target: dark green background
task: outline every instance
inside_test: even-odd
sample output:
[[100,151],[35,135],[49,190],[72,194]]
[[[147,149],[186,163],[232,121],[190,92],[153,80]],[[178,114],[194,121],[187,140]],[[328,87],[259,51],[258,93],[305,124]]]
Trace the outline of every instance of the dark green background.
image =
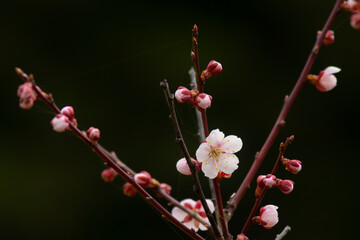
[[[70,105],[74,107],[80,128],[95,126],[101,129],[101,143],[110,150],[115,150],[120,158],[136,171],[147,170],[160,181],[169,183],[173,188],[172,195],[178,199],[195,198],[190,178],[178,174],[174,165],[182,155],[175,141],[168,115],[168,109],[158,82],[167,77],[173,92],[179,85],[188,86],[189,80],[187,72],[192,64],[189,55],[191,48],[191,28],[196,22],[200,30],[200,62],[203,69],[214,58],[223,64],[224,72],[206,82],[206,92],[213,96],[213,104],[208,113],[210,129],[220,128],[226,135],[234,134],[242,138],[245,147],[238,153],[240,161],[239,168],[230,180],[222,182],[224,201],[236,190],[251,165],[255,152],[261,148],[280,110],[284,96],[290,92],[315,41],[316,31],[322,27],[335,1],[227,1],[223,2],[147,1],[15,1],[2,2],[0,17],[1,128],[0,149],[0,239],[188,239],[167,223],[139,197],[127,198],[121,192],[123,181],[118,179],[112,184],[105,184],[99,176],[103,168],[102,161],[70,133],[55,134],[49,123],[54,114],[39,101],[30,112],[18,108],[17,87],[21,82],[12,70],[17,66],[34,74],[38,84],[45,90],[51,92],[60,106]],[[330,64],[343,69],[338,75],[338,86],[331,92],[321,93],[309,84],[305,85],[288,117],[286,127],[281,132],[259,172],[264,175],[269,172],[276,157],[278,144],[291,134],[295,134],[295,140],[286,153],[287,157],[299,159],[303,162],[303,171],[296,176],[280,169],[278,176],[295,180],[295,190],[287,197],[277,190],[269,191],[262,203],[279,205],[280,223],[270,231],[253,225],[248,232],[249,239],[272,239],[288,224],[293,230],[285,239],[358,239],[358,205],[359,137],[359,79],[360,33],[349,26],[349,13],[343,13],[335,20],[336,44],[322,49],[312,71],[315,75]],[[194,156],[198,145],[193,110],[189,105],[177,104],[179,118],[190,152]],[[241,203],[229,227],[233,236],[239,233],[254,201],[254,183],[251,189]]]

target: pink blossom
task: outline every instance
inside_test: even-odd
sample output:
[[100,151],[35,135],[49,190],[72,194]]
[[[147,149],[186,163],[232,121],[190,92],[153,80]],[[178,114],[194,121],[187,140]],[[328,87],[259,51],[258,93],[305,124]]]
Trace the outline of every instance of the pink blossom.
[[211,107],[212,98],[213,97],[209,95],[204,93],[200,93],[196,98],[197,107],[202,109],[206,109]]
[[67,118],[68,116],[68,118],[71,122],[74,117],[74,110],[72,106],[66,106],[62,108],[60,112],[62,114],[66,116]]
[[127,182],[127,184],[126,182],[123,186],[123,191],[124,195],[128,196],[129,197],[134,197],[136,195],[137,191],[131,184]]
[[[188,163],[187,165],[187,160],[185,158],[181,158],[177,163],[176,166],[177,170],[184,175],[191,176],[191,172]],[[191,158],[191,161],[195,164],[197,173],[200,169],[201,165],[202,164],[195,160],[196,159]]]
[[202,170],[207,178],[214,179],[221,172],[228,174],[232,174],[238,167],[239,160],[234,153],[239,152],[243,144],[241,139],[233,135],[225,137],[224,133],[217,129],[212,131],[206,139],[199,147],[196,152],[196,157],[198,161],[202,163]]
[[29,109],[31,109],[34,104],[34,103],[36,100],[37,96],[34,90],[33,91],[32,83],[28,82],[26,82],[18,87],[17,94],[17,95],[20,99],[19,100],[19,104],[20,108],[28,110]]
[[201,78],[203,81],[215,75],[221,73],[223,69],[221,64],[218,62],[214,60],[210,61],[206,69],[206,70],[203,71],[201,75]]
[[175,97],[179,103],[188,102],[192,99],[192,95],[190,90],[184,87],[180,86],[176,91],[175,93]]
[[[185,212],[181,209],[177,207],[174,207],[171,212],[171,213],[175,218],[181,222],[187,227],[190,229],[193,229],[196,233],[199,229],[206,232],[207,228],[197,220],[187,213]],[[207,216],[202,205],[200,201],[195,201],[191,199],[186,199],[182,201],[181,200],[180,204],[196,213],[207,222],[209,223]],[[206,201],[208,205],[211,212],[213,212],[215,208],[211,200],[206,199]]]
[[100,138],[100,130],[96,128],[92,127],[90,127],[87,131],[86,133],[88,138],[94,143],[98,142],[98,141]]
[[280,180],[279,184],[279,188],[284,194],[288,194],[292,192],[294,187],[294,182],[290,180]]
[[152,182],[152,178],[150,174],[148,172],[144,171],[141,172],[136,174],[135,173],[134,179],[141,187],[146,188],[150,186]]
[[237,240],[249,240],[249,238],[242,233],[238,235],[236,239]]
[[350,11],[360,11],[360,1],[358,0],[348,0],[347,3],[348,6]]
[[260,224],[269,229],[276,225],[277,224],[279,220],[278,217],[278,213],[277,211],[278,207],[274,205],[266,205],[260,209]]
[[52,126],[54,131],[58,132],[62,132],[66,131],[69,127],[69,118],[62,114],[58,114],[51,120],[51,124]]
[[353,28],[357,30],[360,30],[360,13],[355,13],[351,16],[350,21],[350,23]]
[[286,170],[287,170],[295,174],[296,174],[301,171],[302,167],[302,162],[298,160],[290,160],[286,162]]
[[334,67],[330,66],[332,67],[328,67],[323,71],[321,71],[318,77],[318,81],[316,81],[315,85],[318,90],[323,92],[332,90],[336,85],[337,84],[337,80],[335,76],[332,74],[340,72],[341,70],[340,68]]
[[114,181],[115,177],[119,174],[112,168],[108,168],[110,169],[106,169],[102,171],[101,175],[102,179],[106,182],[110,182]]
[[166,194],[170,195],[172,188],[171,186],[165,183],[161,183],[160,186],[160,188],[164,190]]

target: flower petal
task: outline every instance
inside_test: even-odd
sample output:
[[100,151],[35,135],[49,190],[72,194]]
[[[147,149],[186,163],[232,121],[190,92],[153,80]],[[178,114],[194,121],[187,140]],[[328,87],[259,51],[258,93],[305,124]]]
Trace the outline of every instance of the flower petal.
[[327,75],[328,75],[340,72],[341,70],[340,68],[332,66],[327,67],[324,71],[324,76]]
[[219,166],[221,171],[227,174],[232,174],[238,167],[239,160],[236,155],[227,153],[223,154],[221,154],[219,158]]
[[[194,207],[196,203],[194,200],[190,199],[185,199],[180,202],[180,204],[184,206],[191,206],[191,209],[194,209]],[[190,210],[190,207],[188,207],[189,208]]]
[[[214,212],[215,208],[213,203],[210,199],[206,199],[207,204],[211,213]],[[199,213],[202,212],[204,212],[204,209],[202,205],[199,211]]]
[[[208,230],[204,225],[200,223],[199,228],[201,229],[199,230],[206,231]],[[209,224],[207,225],[210,225],[209,221],[207,220],[209,219],[204,220]]]
[[228,135],[223,141],[222,139],[222,143],[221,150],[222,148],[224,152],[229,153],[234,153],[240,151],[243,145],[243,143],[241,139],[236,136],[232,135]]
[[318,81],[319,82],[315,85],[318,90],[324,92],[332,90],[337,84],[337,78],[333,75],[325,75]]
[[202,162],[208,159],[209,158],[209,154],[211,150],[210,151],[210,146],[207,142],[203,142],[203,144],[202,142],[196,152],[196,159],[200,162]]
[[174,207],[171,212],[171,213],[175,218],[181,222],[186,218],[187,215],[188,217],[188,214],[181,209],[177,207]]
[[222,132],[218,129],[214,129],[216,130],[212,130],[208,137],[206,139],[207,143],[211,145],[212,146],[216,146],[216,145],[221,143],[221,142],[225,136],[223,132]]
[[196,226],[195,224],[195,220],[193,219],[194,220],[184,223],[183,224],[190,229],[194,229],[195,233],[196,232],[199,230],[199,226]]
[[217,177],[219,171],[219,167],[217,163],[212,159],[210,159],[208,160],[202,164],[202,171],[204,172],[205,176],[211,179],[215,179],[213,178]]

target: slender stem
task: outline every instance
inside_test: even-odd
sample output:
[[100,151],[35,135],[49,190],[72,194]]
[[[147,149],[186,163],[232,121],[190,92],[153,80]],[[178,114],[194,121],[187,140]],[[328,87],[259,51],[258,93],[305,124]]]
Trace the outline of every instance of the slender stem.
[[169,86],[166,80],[160,83],[161,88],[162,87],[167,100],[168,106],[170,111],[170,115],[169,117],[176,135],[176,140],[178,143],[190,168],[192,177],[194,181],[194,190],[198,197],[201,202],[205,212],[208,218],[213,231],[217,239],[222,239],[221,234],[218,228],[215,220],[209,208],[207,203],[197,174],[195,165],[192,161],[181,132],[177,119],[174,104],[174,95],[170,91]]
[[254,161],[250,169],[242,183],[237,191],[234,196],[229,200],[227,205],[226,210],[227,219],[230,220],[240,201],[249,187],[257,172],[278,134],[284,125],[285,124],[285,120],[297,96],[307,80],[306,78],[310,71],[317,56],[325,35],[330,28],[336,16],[340,13],[341,9],[340,6],[343,1],[341,0],[337,0],[332,11],[323,28],[321,35],[317,39],[312,49],[305,65],[290,95],[285,98],[284,104],[278,117],[269,135],[260,151],[256,156]]
[[221,195],[220,185],[216,177],[214,180],[213,178],[213,184],[216,196],[216,199],[217,207],[219,215],[218,219],[221,225],[221,228],[225,239],[232,239],[232,237],[229,233],[227,223],[226,224],[224,213],[222,200]]
[[291,227],[287,225],[286,227],[285,225],[285,227],[281,233],[276,235],[276,239],[274,240],[282,240],[287,234],[287,233],[291,231]]
[[[252,222],[252,220],[265,194],[268,189],[269,188],[265,186],[263,190],[261,192],[259,197],[257,197],[251,212],[250,213],[246,222],[244,225],[242,232],[244,234],[246,234],[247,231]],[[277,170],[281,163],[281,159],[282,159],[285,152],[289,144],[293,141],[294,137],[293,135],[286,139],[285,143],[282,142],[280,145],[279,149],[279,153],[276,161],[274,165],[273,169],[271,173],[273,175],[275,175]]]
[[[94,145],[91,140],[84,134],[71,122],[69,122],[69,127],[76,136],[78,137],[86,144],[99,156],[103,159],[108,166],[114,169],[117,173],[134,187],[145,200],[157,210],[159,211],[162,217],[173,224],[193,239],[198,240],[205,240],[201,236],[197,234],[193,231],[180,222],[174,217],[159,203],[136,182],[131,175],[127,172],[114,161],[108,154],[108,152],[103,151],[103,148],[98,146],[100,145],[96,143]],[[30,75],[26,81],[31,81],[33,85],[33,89],[36,93],[38,97],[46,103],[56,114],[61,113],[58,107],[55,103],[51,95],[52,94],[47,94],[40,90],[36,85],[32,75]],[[27,76],[22,70],[17,68],[16,71],[23,80]],[[22,74],[19,74],[20,70]]]

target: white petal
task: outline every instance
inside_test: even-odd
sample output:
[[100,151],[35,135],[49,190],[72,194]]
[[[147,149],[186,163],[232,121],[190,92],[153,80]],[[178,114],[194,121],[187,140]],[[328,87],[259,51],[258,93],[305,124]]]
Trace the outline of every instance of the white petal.
[[199,228],[195,226],[195,222],[193,218],[191,221],[184,223],[183,224],[190,229],[194,229],[195,233],[196,232],[200,229]]
[[221,154],[219,158],[219,166],[221,171],[227,174],[232,174],[238,167],[239,160],[236,155],[232,154],[224,153],[226,154]]
[[224,152],[229,153],[234,153],[240,151],[243,145],[243,143],[241,139],[236,136],[232,135],[228,135],[222,142],[222,144],[221,148],[222,148]]
[[211,179],[215,179],[213,178],[217,177],[219,170],[219,168],[215,160],[211,159],[210,159],[205,162],[203,162],[202,167],[202,171],[204,172],[205,176]]
[[193,209],[196,203],[197,202],[191,199],[185,199],[181,201],[180,204],[184,206],[186,205],[184,204],[188,204],[192,206],[192,210]]
[[[214,212],[215,208],[213,203],[210,199],[206,199],[207,204],[211,213]],[[201,207],[200,211],[204,211],[204,209],[205,208]]]
[[207,142],[203,142],[203,144],[202,142],[196,152],[196,159],[200,162],[202,162],[208,159],[209,158],[210,148],[209,144]]
[[327,67],[324,71],[324,76],[327,75],[328,75],[340,72],[341,70],[340,68],[332,66]]
[[[200,223],[199,227],[201,229],[199,230],[206,231],[208,230],[204,225]],[[205,220],[208,224],[209,225],[210,225],[209,221],[207,219]]]
[[225,136],[223,132],[222,132],[218,129],[214,129],[216,130],[212,130],[208,137],[207,136],[206,141],[212,146],[217,146],[215,145],[220,144],[224,137]]
[[337,78],[333,75],[324,75],[319,81],[316,85],[316,88],[317,86],[318,90],[323,91],[323,92],[332,90],[337,84]]
[[171,213],[175,218],[181,222],[184,220],[184,219],[188,214],[181,209],[177,207],[174,207],[171,212]]

